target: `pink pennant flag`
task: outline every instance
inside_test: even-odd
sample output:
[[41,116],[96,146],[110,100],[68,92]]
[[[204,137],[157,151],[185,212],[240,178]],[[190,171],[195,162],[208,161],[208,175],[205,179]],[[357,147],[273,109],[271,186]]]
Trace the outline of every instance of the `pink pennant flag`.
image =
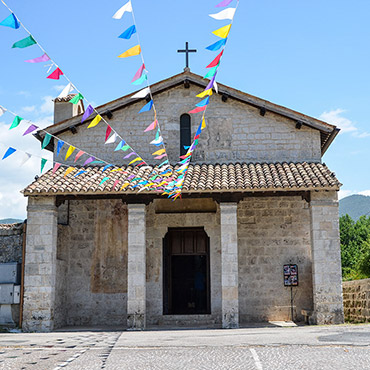
[[33,59],[27,60],[25,60],[25,62],[30,63],[37,63],[49,61],[50,59],[46,53],[45,53],[41,56]]
[[223,54],[224,50],[221,50],[223,51],[219,54],[217,56],[206,68],[209,68],[217,66],[220,61],[221,58]]
[[167,154],[165,154],[167,153],[163,154],[159,156],[154,157],[154,159],[161,159],[165,157],[166,157]]
[[52,172],[54,175],[57,170],[61,165],[61,163],[55,163],[54,167],[53,168]]
[[217,3],[216,7],[225,7],[229,5],[232,1],[233,0],[225,0],[221,1],[218,5]]
[[193,110],[187,113],[196,113],[206,110],[207,106],[202,106],[204,107],[198,107]]
[[48,76],[47,77],[48,79],[52,79],[59,80],[60,76],[64,74],[63,73],[59,68],[57,68]]
[[24,133],[23,136],[24,136],[36,130],[37,128],[38,130],[38,126],[36,126],[33,124],[32,123]]
[[152,130],[156,128],[158,121],[156,120],[148,126],[144,131],[145,132],[151,131]]
[[74,162],[78,162],[77,161],[83,154],[85,154],[85,152],[81,150],[77,153],[77,154],[75,158]]
[[108,124],[106,131],[105,140],[106,142],[109,137],[112,130],[111,126],[109,125]]
[[145,64],[142,64],[142,65],[138,70],[134,76],[131,82],[133,82],[137,80],[141,77],[143,72],[145,68]]
[[120,181],[121,180],[116,180],[113,185],[113,188],[111,189],[115,189],[115,188]]

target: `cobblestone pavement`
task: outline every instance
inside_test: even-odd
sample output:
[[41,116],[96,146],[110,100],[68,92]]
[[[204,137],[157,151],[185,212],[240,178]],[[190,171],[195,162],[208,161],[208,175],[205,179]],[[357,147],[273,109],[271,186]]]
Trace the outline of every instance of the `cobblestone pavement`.
[[234,330],[166,330],[139,332],[96,330],[68,330],[42,334],[30,333],[0,334],[0,369],[92,369],[162,369],[228,369],[315,370],[370,369],[370,325],[280,328],[272,327],[256,327]]

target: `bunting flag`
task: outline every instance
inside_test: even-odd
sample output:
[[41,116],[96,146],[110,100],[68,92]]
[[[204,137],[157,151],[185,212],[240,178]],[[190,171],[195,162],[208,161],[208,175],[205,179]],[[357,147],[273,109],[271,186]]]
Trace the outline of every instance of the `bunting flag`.
[[44,148],[47,147],[48,143],[49,144],[52,137],[49,133],[46,133],[41,146],[42,149],[46,149]]
[[210,68],[218,66],[219,64],[224,51],[223,49],[217,56],[206,68]]
[[69,158],[76,148],[74,146],[70,145],[68,149],[66,154],[65,159],[66,160]]
[[121,180],[116,180],[113,185],[112,189],[115,189],[118,184],[120,181]]
[[137,113],[141,114],[140,113],[146,112],[151,110],[153,105],[153,100],[151,100]]
[[64,175],[64,177],[65,177],[72,172],[75,168],[73,167],[69,167],[66,171]]
[[211,79],[217,72],[217,70],[219,66],[219,63],[218,65],[212,68],[210,68],[206,75],[205,74],[204,79]]
[[145,69],[145,64],[142,64],[141,66],[135,74],[131,82],[132,83],[137,80],[142,76],[143,72]]
[[33,124],[31,124],[23,134],[22,136],[25,136],[38,129],[38,126],[37,126]]
[[53,168],[52,173],[55,174],[55,173],[61,165],[61,163],[56,162]]
[[223,39],[222,39],[207,47],[205,48],[208,50],[212,51],[216,51],[223,47],[226,43],[227,42],[227,38]]
[[214,88],[216,93],[218,94],[218,86],[216,81],[213,81],[213,88]]
[[125,142],[123,139],[117,146],[114,151],[118,151],[122,149],[126,143]]
[[130,165],[138,161],[142,161],[142,158],[141,157],[137,157],[137,158],[133,160],[130,162],[129,161],[129,165]]
[[113,167],[113,164],[108,164],[105,166],[104,167],[102,170],[102,172],[106,171],[108,168]]
[[215,83],[215,78],[217,74],[217,72],[212,78],[206,88],[206,90],[211,89],[212,89]]
[[199,98],[204,98],[206,96],[211,96],[213,94],[212,89],[207,89],[209,90],[205,90],[201,93],[197,95],[195,96]]
[[197,104],[196,103],[196,107],[203,107],[208,105],[209,103],[210,96],[209,98],[209,96],[203,100]]
[[5,159],[11,155],[15,152],[16,152],[16,149],[15,149],[11,147],[9,147],[2,158],[3,161]]
[[20,26],[20,24],[15,15],[13,13],[11,14],[1,22],[0,21],[0,25],[9,27],[14,29],[18,29]]
[[160,155],[166,152],[165,149],[161,149],[157,151],[152,154],[153,155]]
[[2,116],[7,110],[7,109],[1,106],[0,107],[0,116]]
[[126,151],[131,148],[127,143],[126,145],[124,145],[121,149],[122,151]]
[[217,3],[216,7],[225,7],[229,5],[232,1],[233,0],[225,0],[221,1],[218,5]]
[[60,76],[64,75],[63,74],[63,73],[58,66],[49,76],[46,77],[49,79],[59,80]]
[[72,84],[73,83],[68,83],[67,87],[66,85],[65,87],[59,95],[58,97],[60,98],[68,96],[75,88],[74,87]]
[[21,167],[32,157],[32,155],[26,152],[25,152],[22,160],[20,164],[20,168]]
[[75,175],[73,176],[76,177],[84,173],[86,173],[86,171],[82,170],[81,170]]
[[148,126],[144,131],[145,132],[151,131],[151,130],[155,129],[158,123],[158,121],[156,120]]
[[94,157],[90,157],[84,162],[83,166],[87,166],[85,165],[89,164],[95,160],[95,158]]
[[205,129],[206,127],[206,122],[204,117],[203,116],[201,123],[201,130]]
[[92,128],[98,125],[98,124],[101,120],[103,118],[99,115],[97,115],[89,125],[87,128]]
[[41,158],[41,169],[40,173],[42,173],[44,168],[47,161],[47,159]]
[[130,153],[124,157],[124,159],[128,159],[129,158],[133,155],[137,155],[136,154],[135,152],[132,152]]
[[145,98],[149,93],[150,95],[150,89],[151,88],[147,87],[143,89],[138,92],[132,96],[131,95],[131,99],[140,98]]
[[124,58],[139,55],[141,53],[141,49],[140,45],[136,45],[118,56],[120,58]]
[[130,185],[130,183],[128,182],[124,184],[123,185],[120,190],[122,190],[126,188],[126,187]]
[[45,53],[41,56],[33,59],[25,60],[25,62],[30,63],[36,63],[45,62],[50,60],[49,56]]
[[18,126],[21,122],[24,119],[19,116],[15,116],[14,120],[13,120],[12,124],[9,129],[9,130],[14,128]]
[[231,24],[230,24],[213,31],[212,33],[219,37],[223,39],[225,39],[227,38],[231,28]]
[[60,140],[58,140],[57,147],[57,157],[58,157],[62,148],[64,144],[64,141]]
[[130,39],[132,35],[136,33],[136,26],[134,25],[132,26],[127,29],[119,36],[117,37],[124,39]]
[[83,95],[80,93],[79,93],[73,97],[69,102],[73,104],[77,104],[79,101],[84,99]]
[[198,107],[193,110],[187,113],[193,114],[204,111],[206,108],[206,106],[202,106],[204,107]]
[[150,142],[150,144],[155,145],[157,146],[162,145],[163,141],[163,140],[162,136],[159,136],[159,137]]
[[24,48],[28,47],[37,43],[31,35],[13,44],[12,48]]
[[109,177],[104,177],[106,178],[103,178],[99,185],[100,186],[110,179]]
[[85,154],[85,152],[81,150],[80,149],[76,156],[74,162],[77,162],[80,157],[84,154]]
[[164,154],[154,157],[154,159],[162,159],[168,155],[165,153]]
[[106,130],[105,141],[107,141],[110,134],[112,130],[111,126],[109,125],[108,125]]
[[217,20],[233,20],[236,10],[236,8],[228,8],[226,9],[225,9],[216,14],[210,14],[209,16]]
[[115,142],[117,138],[117,134],[115,133],[114,132],[108,140],[106,140],[105,144],[108,144],[115,143]]
[[131,0],[130,1],[120,8],[113,16],[114,19],[121,19],[123,16],[125,12],[132,12],[132,7]]
[[140,85],[144,83],[147,79],[147,74],[144,73],[141,77],[133,82],[131,82],[131,84],[136,85]]
[[85,111],[82,118],[81,123],[85,121],[94,111],[94,109],[90,104]]

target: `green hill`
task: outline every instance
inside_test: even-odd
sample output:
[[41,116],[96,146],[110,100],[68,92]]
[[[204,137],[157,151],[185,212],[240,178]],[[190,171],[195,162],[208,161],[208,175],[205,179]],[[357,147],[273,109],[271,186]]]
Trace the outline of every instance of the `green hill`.
[[20,219],[6,218],[7,219],[2,219],[0,220],[0,224],[7,224],[20,223],[24,221]]
[[344,198],[339,201],[339,212],[340,216],[347,214],[354,220],[358,220],[360,216],[365,215],[370,216],[370,196],[359,195],[358,194],[352,195]]

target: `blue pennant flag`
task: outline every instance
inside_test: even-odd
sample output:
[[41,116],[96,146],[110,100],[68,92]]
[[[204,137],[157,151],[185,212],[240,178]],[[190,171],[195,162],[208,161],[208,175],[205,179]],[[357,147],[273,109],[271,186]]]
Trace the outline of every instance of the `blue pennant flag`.
[[117,146],[115,150],[113,151],[117,151],[121,150],[126,143],[123,139]]
[[62,148],[64,144],[64,141],[60,140],[58,140],[57,149],[57,157],[58,157]]
[[200,102],[197,104],[196,103],[196,107],[203,107],[207,105],[208,105],[210,97],[208,95],[208,97],[204,99]]
[[130,39],[132,35],[136,33],[136,29],[135,25],[134,25],[130,27],[122,33],[119,37],[120,38],[126,39]]
[[8,157],[14,153],[17,150],[11,147],[9,147],[3,157],[2,160],[6,159]]
[[152,100],[144,106],[139,112],[139,114],[145,112],[150,111],[152,108],[153,104],[153,100]]
[[20,26],[20,24],[15,15],[13,13],[11,14],[1,22],[0,21],[0,25],[9,27],[14,29],[18,29]]
[[82,170],[80,171],[75,175],[73,176],[76,177],[86,172],[87,171]]
[[207,47],[205,48],[208,50],[212,51],[216,51],[218,50],[226,44],[227,41],[227,37],[226,39],[222,39]]
[[102,172],[103,172],[107,169],[114,166],[112,165],[114,164],[109,164],[104,167]]

